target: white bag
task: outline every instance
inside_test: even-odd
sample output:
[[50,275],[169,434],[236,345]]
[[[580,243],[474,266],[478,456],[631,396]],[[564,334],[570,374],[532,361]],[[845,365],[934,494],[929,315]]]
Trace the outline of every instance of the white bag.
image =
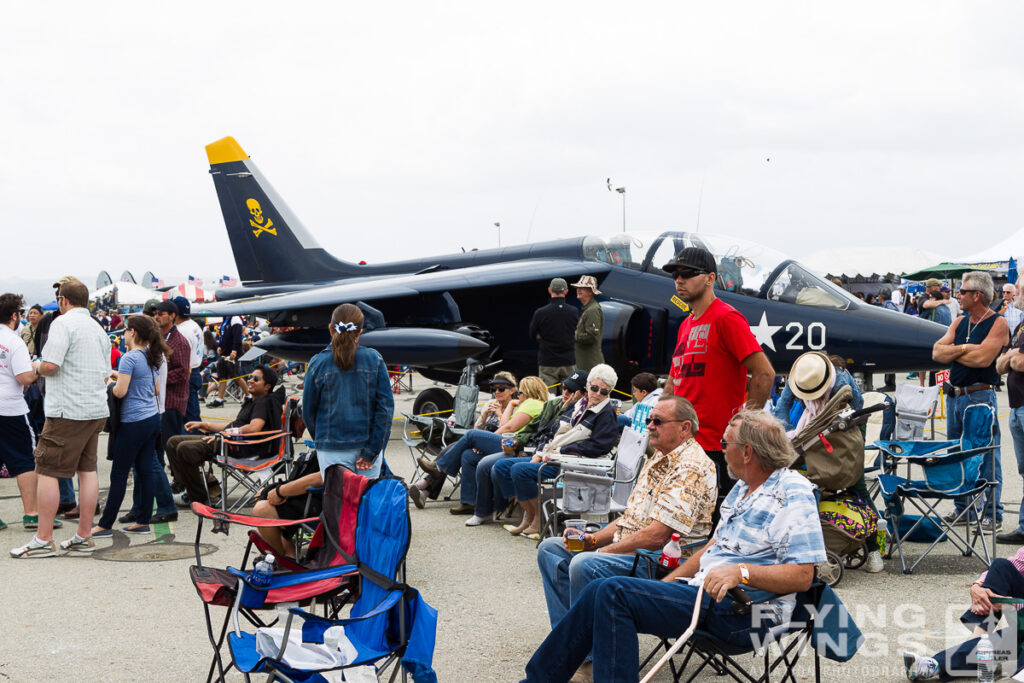
[[[281,659],[286,665],[302,670],[323,669],[345,666],[356,658],[358,652],[346,637],[342,626],[332,626],[324,632],[323,643],[303,643],[301,623],[293,625],[288,637],[288,642]],[[259,655],[276,659],[280,651],[285,629],[281,627],[264,627],[256,630],[256,648]]]

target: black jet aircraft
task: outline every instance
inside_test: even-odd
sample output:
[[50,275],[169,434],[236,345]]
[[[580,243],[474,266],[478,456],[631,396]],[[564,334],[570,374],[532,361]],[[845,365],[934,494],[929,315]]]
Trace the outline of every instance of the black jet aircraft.
[[689,310],[676,296],[672,279],[662,268],[683,247],[695,245],[709,249],[719,262],[718,296],[742,312],[778,372],[786,372],[799,354],[817,349],[844,357],[852,373],[892,372],[935,368],[930,348],[945,331],[941,325],[866,304],[773,249],[732,238],[674,231],[657,234],[620,234],[605,238],[592,236],[372,265],[359,265],[337,259],[320,247],[233,138],[227,137],[205,148],[242,286],[217,290],[217,303],[196,305],[193,315],[219,316],[257,314],[268,318],[273,326],[295,328],[261,340],[257,346],[276,357],[303,362],[328,345],[327,323],[336,304],[357,301],[369,315],[361,343],[380,351],[389,365],[411,365],[428,378],[454,383],[470,357],[522,376],[536,373],[537,344],[527,333],[532,312],[548,301],[546,289],[552,277],[573,281],[581,275],[595,275],[602,293],[598,298],[605,318],[603,349],[605,360],[616,368],[625,383],[638,370],[664,374],[669,370],[679,325]]

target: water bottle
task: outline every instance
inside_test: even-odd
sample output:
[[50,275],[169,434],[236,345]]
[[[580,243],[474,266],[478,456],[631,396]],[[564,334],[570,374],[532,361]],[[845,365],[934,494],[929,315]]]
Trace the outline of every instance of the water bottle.
[[877,526],[876,537],[879,551],[883,556],[887,554],[888,528],[888,522],[884,519],[879,519]]
[[996,664],[994,660],[994,652],[992,643],[987,633],[979,639],[976,651],[978,664],[977,675],[977,679],[979,683],[995,683]]
[[658,562],[660,566],[670,569],[675,569],[679,564],[681,556],[681,550],[679,542],[681,537],[679,533],[673,533],[669,542],[664,547]]
[[264,559],[257,563],[253,569],[249,578],[251,585],[258,587],[264,587],[269,586],[273,575],[273,566],[276,558],[273,555],[268,553]]

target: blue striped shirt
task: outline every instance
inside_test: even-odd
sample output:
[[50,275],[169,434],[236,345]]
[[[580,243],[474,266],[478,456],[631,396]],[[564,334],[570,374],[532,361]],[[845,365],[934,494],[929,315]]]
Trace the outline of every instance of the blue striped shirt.
[[[699,585],[707,571],[716,567],[744,563],[751,565],[814,564],[827,560],[814,492],[814,485],[799,473],[787,468],[774,471],[763,484],[747,496],[748,485],[738,480],[722,504],[720,521],[713,535],[714,544],[701,556],[700,569],[690,585]],[[788,619],[796,602],[793,594],[774,599],[769,603],[778,607],[778,624]]]

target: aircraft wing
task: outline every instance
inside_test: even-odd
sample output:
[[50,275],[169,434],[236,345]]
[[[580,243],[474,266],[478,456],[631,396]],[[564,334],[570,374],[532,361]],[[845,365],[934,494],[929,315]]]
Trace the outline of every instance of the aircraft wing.
[[494,287],[532,281],[541,282],[545,286],[553,277],[575,278],[581,275],[602,275],[610,270],[611,266],[602,262],[562,259],[538,259],[402,275],[375,277],[354,277],[336,284],[316,285],[297,291],[205,304],[196,304],[192,309],[192,316],[220,316],[260,314],[326,306],[348,302],[377,300],[486,287]]

